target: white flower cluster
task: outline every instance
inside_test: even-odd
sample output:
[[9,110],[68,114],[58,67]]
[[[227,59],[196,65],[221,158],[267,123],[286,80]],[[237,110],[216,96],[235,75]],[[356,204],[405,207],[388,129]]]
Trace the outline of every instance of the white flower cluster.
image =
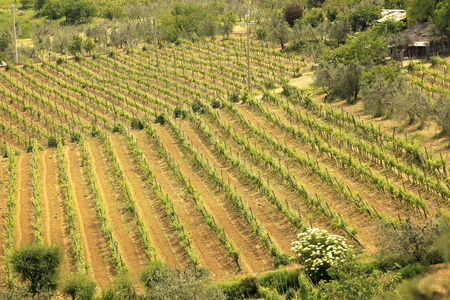
[[350,246],[346,244],[345,239],[341,236],[330,234],[325,230],[321,230],[317,228],[311,228],[313,229],[308,229],[304,232],[297,235],[298,241],[292,242],[292,251],[296,254],[292,258],[305,266],[310,273],[315,273],[322,274],[331,266],[337,263],[345,261],[350,255],[349,250]]

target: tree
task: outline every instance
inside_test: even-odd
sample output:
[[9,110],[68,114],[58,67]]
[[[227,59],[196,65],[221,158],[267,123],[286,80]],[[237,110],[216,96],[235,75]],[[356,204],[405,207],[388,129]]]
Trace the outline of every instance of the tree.
[[323,22],[325,18],[323,12],[323,10],[319,8],[313,8],[305,11],[305,15],[304,20],[305,23],[310,25],[312,28],[316,28],[317,27]]
[[284,10],[284,18],[286,22],[288,22],[291,27],[293,27],[297,19],[301,19],[303,16],[303,9],[300,5],[293,3],[291,5],[287,6]]
[[273,15],[269,23],[267,28],[268,34],[269,39],[273,41],[273,42],[277,42],[280,43],[282,50],[285,48],[285,43],[289,42],[290,34],[290,27],[289,25],[280,14],[277,14]]
[[46,0],[46,1],[40,12],[40,15],[45,17],[49,20],[56,20],[61,18],[62,16],[62,6],[60,1],[58,0]]
[[123,4],[117,1],[110,1],[110,3],[109,1],[104,9],[103,8],[102,14],[105,18],[110,20],[117,19],[122,19],[126,17],[126,12],[125,8]]
[[92,50],[96,47],[96,45],[94,41],[91,39],[89,38],[84,41],[83,40],[82,46],[85,51],[90,55]]
[[46,0],[34,0],[34,4],[33,6],[35,11],[39,11],[45,4]]
[[201,22],[200,29],[201,32],[203,36],[209,36],[214,40],[217,33],[217,30],[218,28],[216,20],[213,18],[211,17]]
[[93,298],[96,288],[96,283],[90,278],[85,274],[80,272],[78,272],[69,275],[65,280],[62,285],[62,290],[64,294],[70,297],[74,300],[76,298],[83,300],[88,300]]
[[381,14],[379,9],[380,8],[374,5],[361,5],[358,9],[350,14],[349,13],[349,18],[352,24],[353,30],[355,31],[357,30],[359,26],[366,27],[372,22],[381,18]]
[[322,7],[322,6],[325,1],[326,0],[307,0],[307,7],[309,8]]
[[435,11],[434,10],[433,18],[433,22],[442,30],[448,32],[450,32],[450,0],[443,0],[442,2],[438,4]]
[[231,11],[230,10],[223,18],[223,22],[221,28],[222,33],[228,36],[232,31],[234,26],[237,21],[236,15]]
[[20,0],[21,6],[22,4],[21,9],[27,9],[33,6],[34,2],[34,0]]
[[73,35],[70,43],[68,46],[68,50],[70,54],[75,56],[76,55],[79,53],[81,53],[82,45],[83,41],[81,36],[77,35]]
[[11,257],[11,262],[14,270],[19,276],[21,281],[27,284],[31,293],[36,294],[43,290],[48,289],[54,290],[57,285],[59,273],[59,268],[63,257],[63,253],[59,246],[51,245],[51,246],[35,244],[37,245],[27,245],[14,251]]
[[344,43],[348,36],[351,32],[351,25],[347,18],[343,17],[345,18],[338,18],[335,22],[331,24],[329,28],[329,32],[328,36],[330,39],[334,39],[337,43]]
[[442,0],[405,0],[406,2],[406,9],[408,13],[408,18],[413,22],[424,22],[430,19],[432,16],[436,8],[437,3],[441,1]]
[[97,5],[91,0],[68,0],[64,2],[62,10],[62,14],[66,19],[66,23],[71,24],[78,24],[89,21],[93,17],[97,16],[98,10]]
[[[406,82],[398,85],[405,87],[403,93],[401,93],[397,90],[396,97],[393,97],[393,107],[395,114],[396,118],[402,119],[406,117],[410,118],[408,124],[410,125],[416,122],[418,118],[420,121],[419,129],[423,129],[425,123],[429,117],[431,112],[432,107],[431,103],[425,96],[417,87],[412,86],[410,87]],[[398,78],[403,80],[403,77]]]
[[434,111],[436,112],[437,118],[437,122],[441,129],[441,135],[446,136],[450,136],[450,121],[449,123],[450,117],[450,97],[441,95],[436,101],[434,107]]

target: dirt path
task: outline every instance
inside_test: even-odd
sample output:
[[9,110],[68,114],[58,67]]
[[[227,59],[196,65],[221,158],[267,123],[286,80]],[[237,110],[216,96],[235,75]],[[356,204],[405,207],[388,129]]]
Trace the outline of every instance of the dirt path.
[[5,234],[6,227],[7,205],[8,182],[9,178],[8,169],[8,160],[6,159],[0,158],[0,233],[1,231],[0,238],[0,271],[0,288],[4,287],[5,278],[3,270],[4,270],[4,264],[5,246],[6,238]]
[[247,222],[240,217],[229,203],[222,191],[206,178],[190,161],[189,157],[172,135],[168,128],[159,126],[154,127],[160,137],[166,148],[171,154],[185,176],[190,179],[191,183],[203,198],[206,209],[213,214],[215,219],[224,229],[227,235],[235,244],[240,251],[240,262],[242,269],[241,274],[248,274],[261,273],[271,269],[273,261],[268,252],[261,243],[259,239],[251,230]]
[[70,233],[65,211],[64,198],[61,188],[58,165],[58,155],[55,150],[49,149],[39,153],[39,185],[41,193],[42,225],[42,239],[48,244],[59,244],[64,251],[64,261],[62,267],[62,273],[66,273],[70,271],[75,271],[76,267],[76,262],[72,251],[72,247]]
[[209,269],[216,279],[223,279],[231,277],[235,272],[236,265],[228,258],[224,248],[220,243],[217,237],[203,221],[202,217],[195,208],[194,200],[188,195],[174,173],[167,164],[164,159],[155,147],[156,147],[144,131],[134,131],[133,134],[137,139],[139,146],[151,169],[162,189],[173,201],[175,209],[181,221],[186,227],[193,239],[193,248],[199,253],[201,265]]
[[[244,177],[240,175],[239,170],[234,167],[227,161],[223,158],[216,155],[214,149],[206,138],[202,138],[198,131],[192,123],[180,122],[183,130],[193,144],[203,155],[207,159],[217,167],[219,171],[223,172],[225,181],[229,180],[231,184],[237,191],[242,198],[249,206],[262,224],[273,240],[275,240],[281,251],[284,253],[292,254],[291,249],[291,244],[296,238],[297,231],[289,222],[286,218],[282,217],[280,213],[273,204],[271,204],[265,195],[258,191],[256,187]],[[251,165],[251,161],[246,161],[246,165]],[[234,150],[240,150],[238,148]]]
[[105,287],[110,283],[115,273],[108,244],[101,229],[101,225],[96,215],[95,207],[86,177],[79,147],[78,145],[70,145],[64,148],[65,164],[66,170],[72,191],[73,199],[73,207],[76,212],[77,219],[77,226],[84,248],[86,260],[90,267],[89,272],[92,277],[100,286]]
[[16,162],[16,171],[17,169],[16,178],[16,223],[14,247],[18,247],[25,244],[31,244],[34,240],[33,229],[32,225],[34,221],[33,212],[32,196],[31,191],[32,190],[31,183],[31,155],[29,154],[18,156]]
[[139,235],[135,227],[134,220],[127,211],[118,192],[118,184],[113,175],[110,165],[106,163],[107,159],[104,152],[101,141],[97,139],[92,139],[86,143],[90,156],[90,160],[95,179],[97,182],[97,187],[103,200],[103,206],[114,236],[118,243],[119,250],[125,263],[129,266],[131,272],[135,279],[138,279],[140,272],[144,265],[148,260],[143,245],[141,244]]
[[19,247],[21,245],[33,243],[34,239],[33,229],[32,226],[34,222],[33,208],[32,203],[32,185],[31,162],[31,154],[17,156],[16,192],[16,218],[15,241],[15,247]]
[[118,162],[130,187],[130,192],[135,201],[138,212],[145,224],[149,232],[152,243],[157,250],[160,257],[170,265],[181,269],[187,265],[187,256],[185,252],[178,243],[178,239],[168,220],[164,218],[164,213],[153,193],[150,186],[146,183],[139,168],[132,158],[130,150],[124,137],[117,135],[113,135],[109,138],[114,149],[115,155]]

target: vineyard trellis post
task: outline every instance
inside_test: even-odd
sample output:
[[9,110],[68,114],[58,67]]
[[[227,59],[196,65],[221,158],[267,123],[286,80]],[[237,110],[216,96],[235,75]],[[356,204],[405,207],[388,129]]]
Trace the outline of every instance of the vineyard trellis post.
[[246,22],[241,22],[242,27],[243,26],[246,25],[247,27],[247,54],[248,72],[248,86],[249,92],[251,95],[251,78],[250,59],[250,45],[249,38],[250,40],[249,31],[249,25],[254,25],[254,21],[250,21],[249,23],[249,14],[247,14],[246,17]]

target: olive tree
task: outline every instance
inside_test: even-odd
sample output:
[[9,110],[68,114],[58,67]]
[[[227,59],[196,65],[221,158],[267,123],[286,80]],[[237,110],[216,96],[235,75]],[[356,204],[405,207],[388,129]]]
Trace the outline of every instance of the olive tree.
[[11,258],[11,262],[14,270],[18,275],[21,281],[27,284],[31,293],[36,294],[44,290],[49,289],[54,290],[57,286],[59,274],[59,268],[63,258],[63,253],[59,246],[51,245],[51,246],[35,244],[37,245],[27,245],[14,251]]
[[283,16],[279,14],[274,14],[270,20],[267,28],[268,34],[269,39],[273,42],[280,43],[282,50],[285,48],[285,44],[289,41],[291,33],[289,24],[285,21]]

